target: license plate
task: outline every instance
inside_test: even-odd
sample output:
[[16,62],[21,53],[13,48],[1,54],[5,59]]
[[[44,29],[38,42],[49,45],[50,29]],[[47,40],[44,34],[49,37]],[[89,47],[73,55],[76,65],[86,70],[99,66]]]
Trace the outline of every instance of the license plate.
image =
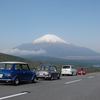
[[4,77],[3,76],[3,74],[0,74],[0,78]]
[[41,73],[38,75],[43,75],[43,73]]

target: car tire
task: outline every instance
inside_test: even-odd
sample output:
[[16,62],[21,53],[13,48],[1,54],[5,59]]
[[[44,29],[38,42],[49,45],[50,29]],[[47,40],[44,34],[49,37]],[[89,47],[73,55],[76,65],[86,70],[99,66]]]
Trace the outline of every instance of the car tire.
[[32,78],[32,83],[36,83],[37,81],[37,77],[35,75],[33,79]]
[[72,77],[73,75],[73,71],[71,75]]
[[52,82],[53,78],[54,80],[53,75],[51,75],[50,79]]
[[20,83],[20,79],[17,77],[16,77],[13,82],[13,85],[19,85]]
[[60,79],[60,74],[58,74],[57,77],[57,79]]

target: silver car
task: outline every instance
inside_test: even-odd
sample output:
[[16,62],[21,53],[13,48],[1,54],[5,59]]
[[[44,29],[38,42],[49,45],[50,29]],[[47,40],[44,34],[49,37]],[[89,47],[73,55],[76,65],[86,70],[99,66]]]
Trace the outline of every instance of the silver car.
[[38,68],[36,72],[37,78],[41,78],[53,80],[54,79],[60,79],[60,72],[58,71],[57,70],[56,66],[52,65],[42,65],[38,66]]

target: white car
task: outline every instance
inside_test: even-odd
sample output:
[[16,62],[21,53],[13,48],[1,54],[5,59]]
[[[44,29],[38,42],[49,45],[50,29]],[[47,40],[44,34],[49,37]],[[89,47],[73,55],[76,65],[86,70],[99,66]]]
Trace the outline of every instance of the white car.
[[73,75],[71,76],[76,75],[77,75],[77,71],[73,65],[63,65],[61,70],[61,74],[62,76],[67,75]]

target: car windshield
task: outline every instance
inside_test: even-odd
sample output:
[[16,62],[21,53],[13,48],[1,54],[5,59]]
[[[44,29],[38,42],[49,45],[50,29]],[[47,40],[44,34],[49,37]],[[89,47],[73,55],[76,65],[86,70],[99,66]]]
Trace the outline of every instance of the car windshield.
[[64,69],[70,68],[70,66],[63,66],[63,70]]
[[38,66],[38,70],[49,70],[49,66]]
[[0,64],[0,69],[5,70],[10,70],[12,68],[12,64]]

